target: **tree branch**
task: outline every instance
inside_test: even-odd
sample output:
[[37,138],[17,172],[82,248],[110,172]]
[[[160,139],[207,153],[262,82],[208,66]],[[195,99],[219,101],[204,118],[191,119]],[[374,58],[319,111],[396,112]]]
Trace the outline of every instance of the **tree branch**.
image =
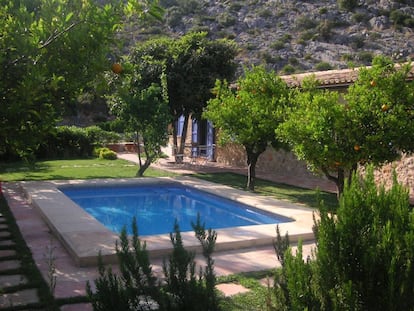
[[57,32],[57,30],[54,31],[52,35],[48,36],[50,37],[38,48],[41,49],[45,48],[48,46],[64,34],[68,32],[75,27],[80,24],[84,22],[84,21],[80,20],[82,21],[75,22],[71,24],[60,32]]
[[338,184],[338,178],[330,174],[327,168],[328,167],[322,166],[321,169],[323,173],[324,173],[328,180],[329,180],[335,183],[336,184]]

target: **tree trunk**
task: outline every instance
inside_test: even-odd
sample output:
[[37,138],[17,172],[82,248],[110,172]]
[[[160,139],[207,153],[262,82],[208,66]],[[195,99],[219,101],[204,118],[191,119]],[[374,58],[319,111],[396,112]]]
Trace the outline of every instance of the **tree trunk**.
[[143,176],[145,171],[151,164],[153,160],[153,159],[149,154],[146,148],[145,147],[145,142],[143,138],[144,149],[145,157],[146,155],[145,161],[146,162],[142,163],[142,159],[140,155],[141,154],[141,150],[139,142],[138,143],[138,148],[137,146],[139,161],[139,168],[136,174],[136,177],[141,177]]
[[347,181],[348,187],[351,183],[353,178],[357,171],[358,165],[356,162],[349,171],[347,176],[345,174],[345,170],[341,168],[337,168],[337,175],[336,177],[331,175],[326,167],[322,167],[322,170],[325,175],[328,179],[329,180],[334,182],[337,188],[337,197],[339,201],[339,199],[343,193],[345,186],[345,178],[347,177]]
[[173,123],[173,127],[172,125],[173,131],[173,148],[172,153],[175,158],[175,162],[177,163],[177,156],[176,156],[178,153],[178,141],[177,134],[178,136],[177,129],[177,125],[176,127],[177,120],[174,120]]
[[184,150],[186,142],[187,133],[188,131],[189,115],[185,115],[184,118],[183,130],[181,136],[179,151],[179,153],[183,155],[184,154]]
[[145,174],[144,173],[146,170],[150,165],[152,161],[147,158],[144,163],[145,164],[140,164],[139,170],[137,171],[136,176],[137,177],[141,177]]
[[255,148],[250,146],[245,146],[247,157],[248,174],[247,179],[247,186],[246,186],[250,191],[254,191],[255,187],[256,171],[256,166],[259,155],[265,150],[265,146],[264,149],[260,148],[259,151],[254,151]]
[[327,168],[326,167],[322,167],[322,170],[325,175],[327,178],[329,180],[335,183],[337,190],[337,195],[338,201],[344,190],[345,175],[345,173],[344,169],[340,168],[337,168],[337,175],[336,177],[330,174]]
[[174,121],[173,132],[173,145],[174,143],[173,150],[173,154],[175,158],[175,162],[178,163],[182,163],[183,159],[185,145],[188,128],[189,119],[189,115],[185,115],[184,118],[183,130],[181,134],[180,143],[179,145],[178,142],[178,135],[177,128],[176,124],[178,119]]

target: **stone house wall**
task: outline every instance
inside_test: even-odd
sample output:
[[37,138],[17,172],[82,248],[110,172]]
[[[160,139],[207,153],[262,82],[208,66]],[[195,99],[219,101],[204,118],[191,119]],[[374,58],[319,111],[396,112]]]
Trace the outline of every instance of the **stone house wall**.
[[[271,172],[276,175],[292,175],[308,177],[314,176],[314,174],[308,170],[305,162],[298,160],[293,153],[281,150],[277,151],[270,147],[258,158],[257,171]],[[386,188],[391,186],[393,171],[395,169],[398,181],[408,189],[410,193],[410,202],[414,205],[414,155],[409,155],[403,154],[400,160],[385,165],[375,171],[375,177],[378,184],[383,184]],[[230,144],[217,147],[216,160],[221,164],[239,167],[246,167],[246,155],[243,147],[236,144]]]

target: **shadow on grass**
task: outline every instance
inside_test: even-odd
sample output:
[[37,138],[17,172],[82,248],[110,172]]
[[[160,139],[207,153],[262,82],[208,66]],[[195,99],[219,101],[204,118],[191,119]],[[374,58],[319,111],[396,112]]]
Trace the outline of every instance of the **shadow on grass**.
[[[320,202],[323,201],[325,206],[330,210],[335,211],[338,206],[338,202],[336,194],[315,190],[302,188],[280,183],[277,183],[260,179],[256,179],[255,190],[256,194],[271,196],[278,199],[291,201],[292,202],[306,205],[313,208],[317,208],[320,206]],[[246,177],[240,174],[224,172],[226,173],[202,173],[191,175],[193,176],[208,181],[222,184],[246,191]]]
[[45,179],[40,176],[43,176],[49,172],[53,171],[53,167],[49,163],[43,162],[30,163],[22,162],[13,162],[11,163],[0,163],[0,179],[5,181],[18,179],[21,180],[36,180]]

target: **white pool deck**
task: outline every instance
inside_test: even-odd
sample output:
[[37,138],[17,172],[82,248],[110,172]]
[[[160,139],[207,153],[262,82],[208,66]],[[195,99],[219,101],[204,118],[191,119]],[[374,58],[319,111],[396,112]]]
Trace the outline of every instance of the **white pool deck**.
[[[185,176],[181,177],[116,179],[78,180],[66,181],[22,182],[21,186],[30,204],[36,208],[53,233],[62,243],[78,266],[83,267],[96,265],[98,253],[101,252],[105,263],[116,263],[115,241],[119,239],[119,235],[112,232],[63,194],[58,188],[62,187],[81,186],[123,185],[173,183],[178,183],[192,187],[240,202],[248,205],[292,219],[292,221],[279,224],[281,235],[288,233],[291,243],[300,239],[304,241],[310,241],[314,239],[312,228],[314,223],[312,209],[295,204],[239,190],[229,187]],[[237,227],[217,230],[216,252],[229,251],[238,249],[271,245],[276,236],[276,225],[261,225]],[[163,257],[171,251],[172,247],[169,234],[164,235],[144,236],[140,238],[147,243],[147,249],[152,258],[158,258]],[[182,232],[185,249],[199,251],[200,247],[193,232]]]

